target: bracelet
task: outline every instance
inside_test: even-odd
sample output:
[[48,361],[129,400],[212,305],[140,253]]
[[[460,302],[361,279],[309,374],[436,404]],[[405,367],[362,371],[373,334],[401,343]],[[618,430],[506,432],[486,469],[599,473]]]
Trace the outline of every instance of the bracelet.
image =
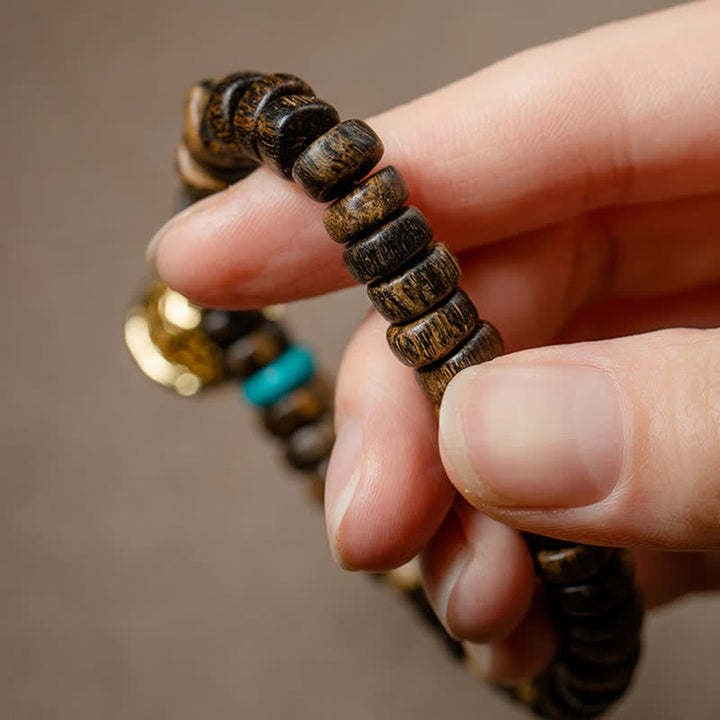
[[[176,153],[176,165],[183,185],[181,207],[223,189],[264,163],[282,177],[295,182],[315,201],[328,203],[322,222],[333,241],[344,244],[343,259],[352,277],[366,285],[369,298],[380,314],[390,322],[386,337],[395,356],[413,369],[423,392],[438,407],[449,381],[464,368],[498,357],[504,350],[499,330],[479,316],[470,298],[458,285],[461,267],[447,246],[434,240],[430,225],[419,210],[406,204],[410,192],[400,172],[390,165],[368,176],[383,156],[383,142],[363,120],[341,121],[334,107],[316,97],[309,85],[295,75],[242,72],[193,86],[185,106],[184,137]],[[125,326],[126,343],[142,370],[151,378],[186,395],[230,379],[240,380],[243,397],[259,409],[265,429],[284,443],[286,459],[293,468],[309,474],[312,493],[321,499],[327,462],[334,440],[331,384],[317,368],[310,350],[292,342],[273,309],[243,312],[203,310],[155,279],[128,315]],[[548,669],[530,682],[501,689],[542,717],[557,719],[594,718],[606,711],[628,689],[640,654],[643,605],[628,554],[620,549],[584,545],[524,533],[559,634],[559,649]],[[424,597],[416,567],[412,564],[379,576],[399,590],[442,637],[455,658],[464,659],[463,646],[446,633]]]

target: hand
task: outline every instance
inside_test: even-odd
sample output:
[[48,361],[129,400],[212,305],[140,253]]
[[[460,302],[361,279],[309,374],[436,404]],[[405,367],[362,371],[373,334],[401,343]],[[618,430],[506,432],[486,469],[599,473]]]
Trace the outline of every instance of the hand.
[[[387,145],[384,161],[401,169],[411,189],[411,201],[429,217],[437,236],[460,254],[465,287],[481,311],[504,335],[509,355],[460,374],[449,386],[441,409],[439,449],[434,414],[407,368],[400,366],[385,345],[385,322],[372,314],[347,348],[337,384],[338,437],[327,480],[326,511],[331,548],[342,565],[371,570],[393,568],[421,551],[427,590],[440,617],[493,679],[511,680],[536,674],[553,655],[554,639],[534,583],[529,553],[515,528],[584,542],[635,547],[639,580],[650,606],[720,584],[720,474],[720,330],[662,328],[711,328],[720,325],[720,51],[717,41],[720,3],[705,1],[600,29],[524,53],[369,121]],[[321,224],[322,209],[294,187],[262,169],[237,185],[198,204],[165,227],[153,244],[159,272],[170,285],[199,303],[236,309],[318,295],[352,283],[340,260],[341,249],[327,238]]]

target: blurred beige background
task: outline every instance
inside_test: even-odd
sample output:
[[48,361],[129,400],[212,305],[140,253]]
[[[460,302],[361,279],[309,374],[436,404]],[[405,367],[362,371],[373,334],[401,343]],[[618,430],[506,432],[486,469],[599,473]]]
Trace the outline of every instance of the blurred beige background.
[[[0,718],[82,720],[279,718],[524,718],[454,664],[402,605],[379,586],[334,568],[320,519],[230,390],[187,401],[154,386],[137,372],[122,343],[123,310],[142,279],[144,245],[169,212],[174,184],[172,159],[185,89],[198,78],[248,67],[301,74],[346,117],[368,115],[451,81],[509,53],[604,22],[661,7],[661,0],[442,0],[340,2],[133,0],[127,2],[4,0],[0,30],[3,100],[0,186],[3,320],[0,513]],[[719,601],[698,598],[660,613],[650,622],[646,657],[636,688],[614,718],[720,718],[720,690],[716,682],[720,642]],[[321,299],[291,309],[297,333],[320,347],[327,366],[336,368],[343,345],[366,308],[362,295],[352,291],[331,302]]]

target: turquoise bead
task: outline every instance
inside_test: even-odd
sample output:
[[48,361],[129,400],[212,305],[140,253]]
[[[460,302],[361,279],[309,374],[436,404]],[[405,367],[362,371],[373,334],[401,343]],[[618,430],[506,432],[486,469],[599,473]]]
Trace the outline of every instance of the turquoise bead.
[[311,379],[314,375],[315,365],[312,353],[307,348],[300,346],[291,347],[269,364],[252,375],[241,384],[242,391],[247,401],[255,406],[268,407]]

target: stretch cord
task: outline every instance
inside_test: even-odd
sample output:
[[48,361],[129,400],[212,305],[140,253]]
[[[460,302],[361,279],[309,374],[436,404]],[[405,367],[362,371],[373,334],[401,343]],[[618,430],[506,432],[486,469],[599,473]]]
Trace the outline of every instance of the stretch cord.
[[[306,82],[292,75],[242,72],[214,81],[203,81],[190,90],[185,109],[184,138],[177,151],[176,164],[183,186],[183,206],[222,190],[264,164],[283,177],[296,182],[314,201],[331,203],[324,213],[324,225],[332,240],[344,244],[343,259],[351,275],[366,287],[372,304],[390,323],[387,335],[391,349],[402,363],[413,367],[422,390],[437,407],[450,380],[463,369],[503,354],[503,342],[495,326],[479,318],[471,299],[458,286],[461,267],[446,245],[434,241],[430,225],[419,210],[406,204],[409,192],[400,172],[390,165],[368,176],[383,155],[382,141],[362,120],[341,121],[335,109],[316,97]],[[334,440],[330,383],[316,369],[311,351],[292,343],[273,310],[241,312],[202,309],[155,280],[125,322],[126,342],[145,374],[185,395],[230,378],[240,379],[243,397],[258,408],[266,429],[284,442],[287,462],[296,469],[311,474],[310,488],[321,498],[327,462]],[[583,545],[525,533],[559,636],[559,650],[547,670],[527,684],[500,688],[542,717],[556,719],[597,718],[622,696],[630,684],[639,657],[643,607],[628,554],[620,549]],[[460,644],[448,635],[433,614],[420,585],[417,569],[412,565],[380,575],[402,593],[442,636],[454,656],[472,665]]]

